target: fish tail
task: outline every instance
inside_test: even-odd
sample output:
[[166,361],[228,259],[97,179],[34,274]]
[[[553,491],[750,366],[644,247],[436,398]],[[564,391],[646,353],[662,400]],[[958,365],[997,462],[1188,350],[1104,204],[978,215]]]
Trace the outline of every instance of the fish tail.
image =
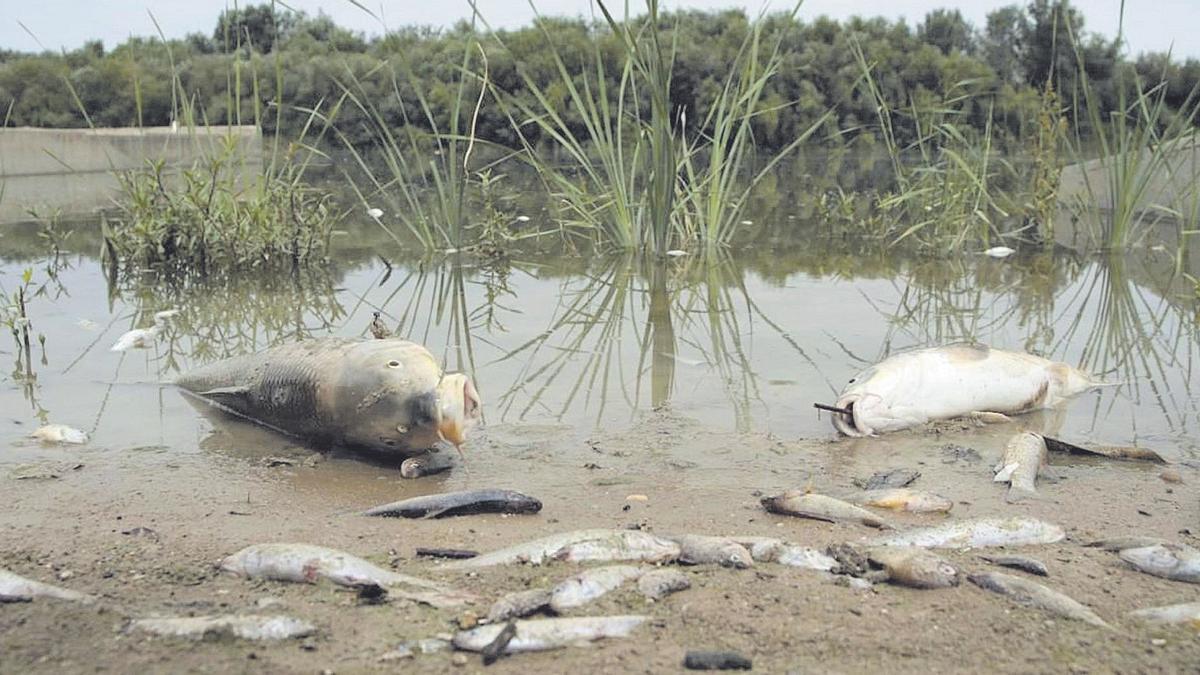
[[1006,502],[1010,503],[1019,503],[1031,500],[1039,499],[1040,495],[1033,489],[1019,487],[1011,484],[1006,496]]

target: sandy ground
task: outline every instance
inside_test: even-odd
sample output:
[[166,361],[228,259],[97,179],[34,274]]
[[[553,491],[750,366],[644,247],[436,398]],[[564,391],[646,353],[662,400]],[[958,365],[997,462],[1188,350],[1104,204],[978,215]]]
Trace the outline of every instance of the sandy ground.
[[[1080,546],[1093,537],[1132,534],[1154,535],[1200,546],[1200,470],[1186,462],[1172,467],[1184,482],[1163,481],[1161,466],[1052,456],[1057,481],[1040,484],[1041,500],[1010,505],[989,471],[1012,428],[955,426],[860,441],[798,440],[714,432],[685,417],[660,410],[619,431],[581,435],[564,427],[522,425],[485,428],[469,446],[467,463],[444,475],[402,481],[393,466],[333,455],[312,466],[266,466],[265,455],[306,458],[313,453],[256,430],[220,425],[198,444],[201,451],[176,455],[164,448],[54,448],[41,461],[83,465],[56,478],[19,480],[0,474],[5,504],[0,516],[0,568],[101,596],[92,606],[46,600],[0,606],[0,672],[364,672],[669,672],[680,670],[686,649],[730,649],[752,658],[757,672],[983,672],[1197,672],[1200,668],[1200,631],[1139,625],[1125,615],[1136,608],[1200,600],[1200,586],[1151,577],[1128,568],[1114,554]],[[492,549],[556,532],[593,527],[641,527],[651,531],[769,535],[816,547],[863,540],[877,533],[867,527],[772,516],[758,506],[759,495],[809,485],[821,492],[853,490],[851,480],[890,467],[921,471],[915,486],[955,500],[950,518],[1022,513],[1057,522],[1070,533],[1062,543],[1023,549],[1050,567],[1046,584],[1092,607],[1116,628],[1112,632],[1012,604],[968,583],[948,590],[922,591],[881,584],[868,591],[838,585],[814,572],[761,563],[750,570],[687,567],[694,587],[651,605],[628,586],[572,614],[645,613],[652,619],[628,639],[554,652],[507,657],[485,669],[477,655],[428,654],[394,662],[379,658],[403,642],[450,632],[466,610],[436,609],[400,601],[372,607],[333,587],[249,581],[217,573],[214,562],[248,544],[275,541],[305,542],[340,548],[402,571],[447,581],[485,597],[475,613],[503,594],[569,576],[577,569],[567,564],[487,569],[470,576],[413,556],[416,546]],[[320,626],[315,638],[266,644],[227,640],[194,641],[126,633],[128,618],[257,611],[262,601]],[[414,521],[358,517],[356,510],[417,494],[482,487],[516,488],[543,499],[543,512],[530,516],[480,516]],[[978,551],[946,552],[946,557],[969,572],[986,568]],[[940,523],[942,516],[899,515],[894,519],[909,525]]]

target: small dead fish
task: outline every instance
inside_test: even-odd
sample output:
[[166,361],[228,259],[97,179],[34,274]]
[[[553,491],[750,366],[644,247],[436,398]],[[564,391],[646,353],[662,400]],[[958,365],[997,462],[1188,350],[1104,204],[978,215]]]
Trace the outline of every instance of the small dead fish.
[[400,471],[401,477],[408,479],[413,479],[445,472],[453,467],[454,461],[449,453],[433,451],[416,456],[407,458],[401,462]]
[[689,670],[751,670],[753,666],[752,660],[736,652],[726,651],[687,651],[685,655],[683,666]]
[[1010,504],[1036,496],[1036,480],[1039,473],[1047,464],[1047,446],[1040,435],[1025,431],[1017,434],[1007,442],[1002,459],[994,468],[995,474],[993,481],[998,482],[1008,482],[1010,486],[1006,499]]
[[1186,545],[1169,543],[1139,548],[1125,549],[1119,552],[1120,558],[1142,572],[1172,580],[1200,584],[1200,551]]
[[761,503],[768,512],[833,522],[842,521],[855,522],[882,529],[895,529],[887,521],[868,511],[847,502],[823,495],[796,490],[792,490],[774,497],[762,498]]
[[157,325],[148,329],[134,329],[127,332],[120,336],[110,349],[113,352],[122,352],[132,349],[146,349],[153,345],[159,331],[159,327]]
[[1085,447],[1076,445],[1057,439],[1047,437],[1045,441],[1047,448],[1051,451],[1071,454],[1101,456],[1118,460],[1147,461],[1166,465],[1166,460],[1154,450],[1132,446],[1099,446]]
[[619,587],[628,581],[638,578],[644,571],[640,568],[628,565],[613,565],[590,569],[568,578],[557,584],[551,592],[550,607],[555,613],[562,613],[569,609],[585,605]]
[[852,498],[857,503],[863,505],[894,510],[921,513],[947,513],[953,508],[953,501],[932,493],[906,488],[889,489],[869,490]]
[[250,640],[279,640],[309,636],[316,632],[316,628],[312,623],[286,616],[223,615],[213,616],[138,619],[131,622],[130,629],[143,631],[165,636],[203,639],[218,636],[229,636]]
[[1049,575],[1046,565],[1040,561],[1030,557],[1011,555],[1004,556],[979,556],[984,560],[995,565],[1021,570],[1036,575],[1045,577]]
[[13,602],[28,602],[38,598],[47,598],[86,602],[91,602],[95,600],[93,596],[29,579],[0,568],[0,603]]
[[[467,560],[454,561],[444,565],[442,569],[455,570],[472,569],[500,565],[525,563],[539,565],[551,559],[568,559],[574,561],[585,559],[608,560],[645,560],[649,562],[664,562],[675,559],[679,554],[679,546],[644,532],[630,530],[588,529],[555,534],[501,549]],[[587,559],[588,555],[601,556]],[[631,557],[613,557],[627,555]]]
[[[622,616],[581,617],[524,620],[516,622],[516,634],[503,650],[504,654],[550,650],[608,638],[626,637],[636,628],[646,621],[647,616],[626,615]],[[506,626],[490,624],[454,634],[453,643],[454,647],[461,650],[479,652],[494,641]]]
[[463,549],[431,548],[418,547],[415,551],[416,557],[425,557],[449,559],[466,559],[473,558],[479,555],[477,551]]
[[751,553],[739,543],[729,538],[703,535],[686,534],[682,535],[665,535],[664,538],[676,543],[681,547],[678,562],[691,565],[712,564],[739,569],[745,569],[753,566],[753,559]]
[[1129,617],[1152,623],[1178,624],[1182,623],[1191,625],[1195,629],[1200,630],[1200,602],[1193,602],[1143,609],[1130,612]]
[[496,601],[489,610],[487,617],[489,623],[496,623],[514,618],[522,618],[542,610],[550,604],[553,589],[545,588],[537,588],[508,594]]
[[1118,552],[1126,549],[1137,548],[1141,548],[1158,545],[1164,545],[1170,543],[1168,540],[1152,537],[1132,535],[1130,536],[1125,536],[1101,539],[1084,544],[1085,547],[1097,548],[1110,552]]
[[29,435],[30,437],[44,443],[67,444],[83,444],[88,442],[88,434],[80,430],[61,424],[49,424],[40,427]]
[[867,555],[870,562],[883,568],[887,575],[887,580],[896,584],[921,589],[933,589],[957,586],[961,579],[959,571],[946,560],[924,549],[907,547],[877,548]]
[[876,490],[892,488],[903,488],[909,486],[922,474],[917,471],[899,468],[874,473],[868,479],[852,478],[852,483],[863,490]]
[[542,509],[542,503],[537,499],[513,490],[485,489],[453,492],[416,497],[375,507],[363,512],[364,516],[376,516],[414,518],[438,518],[471,514],[492,513],[518,514],[527,513],[536,513]]
[[638,588],[642,595],[650,600],[660,600],[676,592],[690,588],[691,582],[688,576],[679,570],[668,568],[646,571],[638,580]]
[[1028,579],[996,572],[984,572],[969,575],[967,579],[981,588],[1006,596],[1019,605],[1046,610],[1064,618],[1082,621],[1099,627],[1112,628],[1090,609],[1066,595]]
[[[355,588],[372,584],[388,588],[389,594],[438,607],[451,607],[474,601],[473,596],[449,588],[439,583],[386,570],[360,558],[339,550],[305,544],[272,543],[249,546],[226,558],[220,564],[221,569],[240,576],[312,584],[323,578],[337,585]],[[411,592],[396,587],[411,586],[424,590]]]
[[1007,518],[988,517],[950,522],[930,527],[918,528],[879,537],[867,544],[874,546],[913,546],[929,548],[973,548],[999,546],[1019,546],[1054,543],[1063,540],[1066,532],[1059,526],[1030,517],[1018,516]]

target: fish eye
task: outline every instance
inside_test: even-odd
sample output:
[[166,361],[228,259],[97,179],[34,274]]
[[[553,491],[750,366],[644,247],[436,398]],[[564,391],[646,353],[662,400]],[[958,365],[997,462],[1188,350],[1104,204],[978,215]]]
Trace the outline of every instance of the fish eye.
[[392,360],[387,363],[388,368],[399,368],[401,364],[400,363],[400,362],[396,360]]

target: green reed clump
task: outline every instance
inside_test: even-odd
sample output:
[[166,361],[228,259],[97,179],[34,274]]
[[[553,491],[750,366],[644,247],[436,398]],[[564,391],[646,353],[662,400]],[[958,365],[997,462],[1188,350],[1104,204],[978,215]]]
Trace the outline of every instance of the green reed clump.
[[1032,167],[1029,179],[1029,203],[1027,209],[1037,226],[1036,234],[1045,241],[1053,241],[1054,219],[1059,204],[1058,193],[1063,164],[1062,159],[1068,124],[1063,114],[1063,106],[1051,79],[1047,79],[1042,91],[1036,121],[1036,130],[1031,149]]

